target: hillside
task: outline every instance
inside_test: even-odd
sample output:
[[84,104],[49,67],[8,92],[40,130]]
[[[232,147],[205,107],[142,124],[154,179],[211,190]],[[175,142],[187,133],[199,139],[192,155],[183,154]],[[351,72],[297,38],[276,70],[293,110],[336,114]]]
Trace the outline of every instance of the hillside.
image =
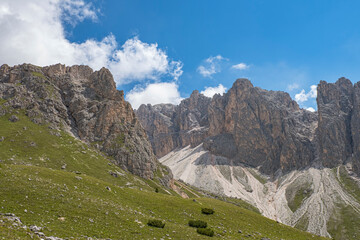
[[[78,239],[136,239],[184,239],[207,239],[207,237],[197,234],[195,229],[186,225],[190,219],[202,219],[215,231],[215,238],[234,239],[323,239],[265,218],[258,214],[232,204],[210,198],[201,197],[193,199],[183,199],[175,192],[161,185],[159,180],[144,179],[131,174],[115,165],[116,160],[103,154],[89,143],[85,143],[63,131],[51,129],[48,124],[36,124],[20,109],[9,106],[7,100],[1,100],[1,109],[7,112],[0,117],[0,160],[0,199],[1,205],[0,214],[0,239],[35,239],[42,233],[49,239],[63,238]],[[154,218],[163,220],[166,224],[164,229],[153,228],[146,225],[147,221]],[[213,208],[216,214],[207,216],[200,213],[203,207]],[[160,189],[158,193],[154,192],[156,188]],[[188,189],[199,195],[194,189]],[[40,232],[36,235],[33,230]],[[21,222],[17,221],[16,216]]]

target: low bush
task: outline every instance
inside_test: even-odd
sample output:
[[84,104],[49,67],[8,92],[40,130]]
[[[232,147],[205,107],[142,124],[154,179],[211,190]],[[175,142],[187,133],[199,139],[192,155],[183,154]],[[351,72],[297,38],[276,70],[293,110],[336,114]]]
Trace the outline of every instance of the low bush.
[[198,233],[202,235],[207,235],[205,236],[213,237],[214,235],[214,231],[212,229],[206,228],[198,228],[197,230],[197,234]]
[[153,220],[149,220],[147,224],[149,226],[160,228],[164,228],[165,224],[166,223],[164,223],[160,220],[151,219]]
[[214,210],[209,208],[202,208],[201,212],[204,214],[208,215],[213,214],[214,214]]
[[206,222],[199,220],[189,220],[188,224],[190,227],[201,228],[206,228],[207,226],[207,222]]

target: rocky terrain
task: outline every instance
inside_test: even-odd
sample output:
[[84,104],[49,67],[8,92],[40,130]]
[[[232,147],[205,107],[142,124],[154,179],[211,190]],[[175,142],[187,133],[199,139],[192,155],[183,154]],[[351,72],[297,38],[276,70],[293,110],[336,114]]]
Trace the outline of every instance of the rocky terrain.
[[[192,185],[215,193],[244,199],[258,208],[265,216],[308,231],[325,236],[333,236],[336,232],[333,221],[349,217],[344,211],[344,206],[353,208],[351,215],[355,222],[360,223],[359,181],[360,104],[359,82],[354,85],[347,79],[341,78],[335,83],[319,82],[317,99],[318,111],[312,112],[299,108],[298,104],[285,92],[267,91],[253,86],[248,79],[237,79],[230,90],[223,95],[216,94],[210,99],[195,91],[189,98],[184,100],[178,106],[168,105],[142,105],[136,112],[149,137],[154,150],[160,161],[171,168],[176,178]],[[356,232],[352,235],[343,233],[342,239],[355,239],[360,233]],[[342,180],[334,169],[343,168],[343,177],[348,180]],[[344,183],[350,184],[354,189],[344,189]],[[352,226],[347,226],[345,231],[349,232]]]
[[268,91],[255,87],[246,79],[238,79],[230,90],[224,96],[216,95],[211,99],[204,96],[197,91],[193,92],[189,98],[184,100],[178,106],[164,105],[149,106],[151,105],[141,105],[137,111],[138,117],[148,134],[156,155],[160,157],[177,148],[182,148],[188,145],[194,147],[202,143],[204,148],[216,155],[224,156],[234,164],[247,164],[253,167],[260,167],[262,172],[273,175],[277,172],[286,172],[309,165],[315,158],[315,146],[313,142],[318,119],[316,114],[299,108],[296,102],[292,100],[287,93]]
[[[25,113],[35,123],[48,125],[56,135],[56,130],[62,130],[70,133],[81,140],[93,145],[116,160],[116,163],[124,169],[145,178],[153,178],[159,164],[156,159],[146,135],[135,115],[130,104],[124,100],[123,91],[117,91],[111,72],[104,68],[94,72],[89,66],[75,66],[69,67],[59,64],[43,68],[28,64],[11,67],[3,64],[0,69],[0,98],[7,102],[0,109],[0,116],[5,115],[8,108],[14,108]],[[15,117],[12,121],[16,121]]]

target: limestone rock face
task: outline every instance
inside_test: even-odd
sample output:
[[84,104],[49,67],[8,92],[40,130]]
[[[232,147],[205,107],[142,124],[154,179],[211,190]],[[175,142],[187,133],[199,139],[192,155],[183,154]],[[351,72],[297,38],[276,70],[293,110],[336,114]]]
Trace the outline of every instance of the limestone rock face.
[[[316,115],[305,110],[300,110],[296,102],[294,102],[286,92],[280,92],[268,91],[253,87],[249,80],[245,79],[238,79],[230,90],[223,96],[218,95],[213,98],[209,110],[209,119],[210,124],[209,133],[214,144],[221,147],[213,154],[218,154],[222,152],[226,153],[226,157],[233,159],[233,163],[245,163],[251,166],[256,167],[261,166],[262,171],[269,174],[274,173],[278,170],[285,171],[285,172],[308,165],[314,158],[314,148],[312,143],[314,122],[316,122]],[[232,138],[234,143],[230,144],[222,139],[216,140],[220,134],[228,134],[228,139]],[[205,148],[212,150],[211,145],[210,147],[205,144]],[[231,145],[235,146],[228,150]]]
[[200,144],[206,137],[209,124],[208,119],[208,113],[207,109],[210,103],[211,99],[201,94],[197,91],[194,91],[189,98],[184,100],[177,106],[170,104],[161,104],[153,106],[142,104],[136,112],[139,119],[147,133],[152,144],[156,156],[161,157],[165,155],[176,148],[183,147],[190,145],[194,147]]
[[360,175],[360,82],[359,82],[354,85],[353,98],[353,109],[351,119],[351,127],[353,150],[353,168],[355,172],[359,175]]
[[75,66],[69,67],[59,64],[43,68],[27,64],[11,67],[4,65],[0,68],[0,98],[7,100],[6,104],[14,108],[23,109],[33,122],[41,124],[46,123],[54,130],[59,129],[65,130],[84,141],[96,145],[102,151],[113,157],[119,166],[133,173],[146,178],[152,178],[157,168],[158,164],[145,132],[138,121],[130,104],[124,100],[123,92],[116,90],[116,86],[111,73],[105,68],[94,72],[89,66]]
[[238,79],[230,90],[223,96],[217,94],[211,99],[204,96],[197,91],[193,92],[190,98],[184,100],[177,106],[173,106],[166,115],[160,106],[142,105],[136,113],[150,138],[156,154],[159,158],[177,148],[182,148],[189,145],[194,147],[202,143],[205,149],[216,155],[226,157],[231,164],[246,164],[256,167],[260,166],[262,171],[269,174],[274,174],[277,170],[288,171],[306,166],[315,158],[313,141],[317,120],[317,115],[308,111],[300,109],[287,93],[262,90],[253,86],[248,79]]
[[329,167],[334,167],[349,161],[353,163],[353,170],[358,174],[360,174],[360,95],[359,82],[354,85],[347,78],[341,78],[335,83],[328,83],[322,80],[318,86],[318,97],[317,97],[319,121],[319,126],[317,131],[319,148],[319,156],[324,166]]
[[150,104],[146,105],[142,104],[136,111],[139,120],[146,131],[148,135],[153,148],[155,154],[159,157],[163,156],[169,152],[176,147],[176,143],[175,130],[173,122],[173,116],[175,112],[175,105],[169,104],[162,104],[151,106]]
[[335,84],[323,82],[322,80],[318,86],[318,95],[317,99],[319,120],[318,129],[319,156],[322,161],[324,166],[329,167],[334,167],[345,162],[347,158],[351,157],[352,153],[351,119],[353,104],[353,96],[354,91],[352,83],[348,79],[340,78]]

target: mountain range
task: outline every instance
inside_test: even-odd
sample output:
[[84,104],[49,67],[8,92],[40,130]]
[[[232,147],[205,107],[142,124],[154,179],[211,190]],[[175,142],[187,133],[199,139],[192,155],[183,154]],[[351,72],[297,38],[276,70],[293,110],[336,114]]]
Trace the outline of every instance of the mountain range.
[[[360,135],[360,97],[359,86],[342,77],[335,83],[319,82],[317,98],[318,112],[311,112],[303,109],[285,92],[269,91],[253,86],[248,79],[238,79],[227,93],[209,98],[195,91],[179,104],[141,105],[135,112],[125,99],[123,91],[117,90],[112,74],[105,67],[96,72],[87,66],[67,66],[59,64],[46,67],[24,64],[15,66],[1,65],[0,73],[0,236],[9,239],[179,239],[207,239],[188,226],[188,221],[200,219],[207,222],[215,238],[241,239],[323,239],[328,236],[337,239],[358,239],[360,218]],[[145,225],[150,219],[159,219],[165,223],[165,228],[157,229]],[[203,207],[215,210],[215,215],[200,214]]]

